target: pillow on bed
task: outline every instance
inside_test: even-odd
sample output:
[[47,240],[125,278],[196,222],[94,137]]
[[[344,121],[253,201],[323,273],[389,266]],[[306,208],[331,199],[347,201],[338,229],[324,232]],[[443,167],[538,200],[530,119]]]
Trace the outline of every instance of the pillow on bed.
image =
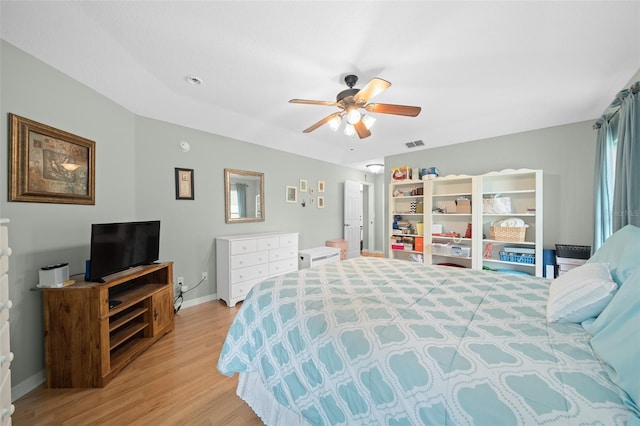
[[594,317],[598,316],[607,305],[618,287],[611,277],[608,265],[603,263],[589,263],[573,269],[553,281],[550,286],[547,307],[547,322],[571,322],[578,323]]
[[624,283],[609,304],[602,313],[595,321],[583,325],[587,331],[593,335],[590,343],[597,356],[611,367],[610,377],[626,394],[622,398],[626,405],[639,414],[640,396],[640,372],[638,368],[638,361],[640,357],[640,345],[638,341],[638,324],[640,324],[640,269],[637,269]]
[[640,228],[632,225],[627,225],[611,235],[586,263],[608,263],[610,267],[611,276],[618,285],[621,285],[632,273],[636,269],[640,268],[640,252],[638,249],[640,246]]

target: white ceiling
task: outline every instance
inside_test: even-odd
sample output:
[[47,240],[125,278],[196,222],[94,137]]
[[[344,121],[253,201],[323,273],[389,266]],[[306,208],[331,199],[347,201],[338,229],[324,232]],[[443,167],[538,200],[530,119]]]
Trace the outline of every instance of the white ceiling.
[[[407,152],[406,141],[422,140],[427,148],[598,118],[640,67],[640,1],[498,1],[419,1],[144,1],[1,1],[1,38],[108,97],[134,113],[358,169],[370,162],[380,162],[384,156]],[[334,111],[335,107],[289,104],[288,99],[297,98],[334,101],[337,93],[346,88],[343,77],[351,72],[359,75],[358,89],[374,76],[390,81],[392,86],[371,101],[422,106],[422,113],[416,118],[377,114],[372,136],[366,139],[350,138],[325,126],[307,135],[301,131]],[[204,80],[200,86],[189,85],[184,78],[191,74]]]

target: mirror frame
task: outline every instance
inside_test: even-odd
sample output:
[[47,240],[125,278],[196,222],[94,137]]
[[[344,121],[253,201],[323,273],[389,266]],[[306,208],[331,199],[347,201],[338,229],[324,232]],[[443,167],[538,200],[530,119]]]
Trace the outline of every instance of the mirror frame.
[[[225,223],[232,223],[260,222],[265,221],[264,180],[264,173],[247,171],[235,169],[228,169],[224,168],[225,176]],[[260,209],[261,215],[260,217],[240,218],[232,218],[230,210],[230,181],[231,175],[249,176],[258,177],[260,184]]]

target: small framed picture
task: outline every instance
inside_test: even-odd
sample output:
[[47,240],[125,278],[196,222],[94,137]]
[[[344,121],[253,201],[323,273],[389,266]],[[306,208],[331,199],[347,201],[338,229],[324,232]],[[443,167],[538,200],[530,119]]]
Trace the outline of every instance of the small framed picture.
[[323,193],[325,192],[325,182],[323,181],[318,181],[318,192]]
[[300,191],[303,192],[307,192],[308,189],[307,180],[300,179]]
[[317,199],[317,208],[324,208],[325,206],[325,200],[324,196],[319,196]]
[[296,203],[297,201],[297,192],[298,188],[295,186],[286,186],[286,202],[289,203]]
[[194,200],[194,169],[175,168],[175,180],[176,200]]

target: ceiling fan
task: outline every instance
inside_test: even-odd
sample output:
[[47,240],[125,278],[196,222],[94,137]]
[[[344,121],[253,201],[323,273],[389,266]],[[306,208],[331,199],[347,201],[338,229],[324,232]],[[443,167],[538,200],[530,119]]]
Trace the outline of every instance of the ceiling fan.
[[359,109],[363,109],[368,112],[416,117],[420,112],[422,108],[415,106],[400,105],[381,103],[367,103],[370,99],[379,94],[391,86],[391,82],[378,78],[373,78],[361,89],[353,88],[359,78],[355,75],[347,75],[344,80],[349,89],[344,90],[337,94],[335,102],[298,99],[290,99],[290,103],[334,106],[341,109],[326,117],[304,130],[303,133],[309,133],[328,122],[335,131],[345,116],[347,123],[344,134],[353,135],[354,130],[362,140],[371,135],[370,129],[372,117],[363,115]]

